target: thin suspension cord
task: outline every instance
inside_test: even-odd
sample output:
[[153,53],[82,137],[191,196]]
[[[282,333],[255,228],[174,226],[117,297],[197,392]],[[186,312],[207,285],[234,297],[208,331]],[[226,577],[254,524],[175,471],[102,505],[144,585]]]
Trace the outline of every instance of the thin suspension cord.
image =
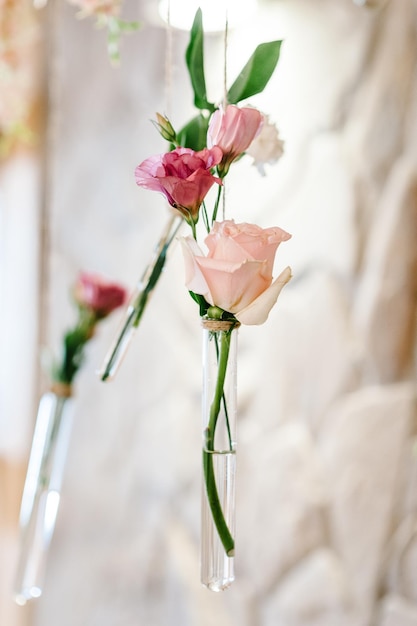
[[[225,109],[227,105],[227,64],[228,42],[228,33],[229,29],[228,14],[227,4],[226,6],[225,13],[224,43],[224,64],[223,71],[224,76],[223,93],[223,108]],[[225,181],[223,181],[223,191],[222,212],[223,222],[226,218],[226,192]]]
[[171,2],[168,0],[167,4],[166,27],[166,39],[165,62],[165,114],[169,119],[171,116],[172,110],[172,86],[173,48],[173,31],[171,23]]
[[224,65],[223,70],[223,76],[224,80],[223,87],[223,106],[226,107],[227,103],[227,64],[228,42],[228,32],[229,28],[228,17],[228,11],[226,5],[225,13],[225,17],[224,40],[224,57],[223,61]]
[[[44,94],[48,119],[48,123],[45,132],[45,140],[41,156],[42,162],[42,191],[39,238],[40,242],[39,265],[39,300],[38,345],[40,352],[48,343],[48,334],[51,322],[51,317],[49,307],[49,296],[51,289],[50,279],[52,252],[51,230],[52,214],[52,200],[51,196],[52,180],[52,173],[48,165],[48,159],[52,160],[57,149],[58,143],[58,131],[57,122],[59,79],[60,65],[63,59],[57,53],[58,12],[56,2],[48,4],[46,0],[42,3],[45,7],[45,20],[42,25],[44,46],[42,51],[44,66]],[[42,368],[38,368],[37,383],[37,396],[44,392],[45,386],[49,381]]]

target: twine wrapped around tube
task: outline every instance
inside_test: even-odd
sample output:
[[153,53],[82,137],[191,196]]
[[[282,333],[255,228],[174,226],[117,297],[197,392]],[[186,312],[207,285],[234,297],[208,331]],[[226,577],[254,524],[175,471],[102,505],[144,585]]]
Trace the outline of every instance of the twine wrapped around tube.
[[54,382],[51,386],[51,392],[55,394],[57,396],[64,398],[70,398],[72,395],[72,387],[70,384],[61,382]]
[[236,320],[220,320],[208,318],[203,318],[201,321],[202,327],[205,329],[213,332],[226,331],[236,328],[236,329],[240,327],[240,323]]

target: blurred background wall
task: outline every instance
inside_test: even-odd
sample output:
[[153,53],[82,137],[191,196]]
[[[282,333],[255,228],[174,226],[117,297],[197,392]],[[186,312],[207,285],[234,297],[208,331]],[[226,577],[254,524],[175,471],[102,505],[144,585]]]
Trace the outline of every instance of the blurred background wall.
[[[237,626],[417,626],[416,292],[417,288],[417,1],[359,2],[349,0],[261,0],[256,16],[230,33],[228,63],[231,80],[259,42],[284,38],[278,69],[264,93],[250,101],[276,121],[285,144],[285,156],[262,177],[245,158],[230,176],[226,201],[237,220],[284,227],[294,238],[279,249],[277,266],[291,265],[294,276],[265,325],[240,330],[236,581],[228,592],[213,595],[199,585],[200,430],[200,332],[198,314],[183,285],[182,257],[176,248],[115,381],[103,385],[96,374],[117,327],[117,313],[102,326],[88,349],[86,365],[77,379],[73,429],[57,526],[51,547],[44,594],[30,606],[15,607],[10,593],[17,547],[17,515],[38,400],[47,383],[41,368],[41,346],[57,354],[62,333],[75,319],[68,293],[79,269],[96,271],[132,287],[142,272],[166,219],[165,200],[135,186],[133,170],[140,161],[166,148],[150,122],[156,111],[167,112],[177,128],[193,115],[191,90],[183,61],[188,33],[172,30],[172,60],[166,70],[167,32],[156,13],[156,2],[130,0],[123,5],[126,17],[142,21],[142,30],[122,39],[120,67],[112,67],[107,59],[105,35],[88,20],[75,20],[75,8],[63,0],[56,0],[32,16],[34,30],[31,76],[37,76],[35,92],[41,114],[32,121],[42,141],[4,154],[0,169],[0,313],[1,317],[0,442],[1,527],[0,623],[5,626]],[[221,99],[223,82],[223,38],[221,34],[207,38],[206,63],[212,97]]]

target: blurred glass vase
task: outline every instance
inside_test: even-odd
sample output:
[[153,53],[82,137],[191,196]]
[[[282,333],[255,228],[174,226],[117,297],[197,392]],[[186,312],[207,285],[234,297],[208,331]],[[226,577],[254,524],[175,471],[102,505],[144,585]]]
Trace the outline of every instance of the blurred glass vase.
[[44,394],[40,400],[22,498],[19,523],[21,535],[14,592],[16,602],[22,606],[29,600],[39,597],[42,593],[49,547],[54,530],[60,500],[61,488],[72,424],[72,409],[71,386],[57,383],[49,393]]

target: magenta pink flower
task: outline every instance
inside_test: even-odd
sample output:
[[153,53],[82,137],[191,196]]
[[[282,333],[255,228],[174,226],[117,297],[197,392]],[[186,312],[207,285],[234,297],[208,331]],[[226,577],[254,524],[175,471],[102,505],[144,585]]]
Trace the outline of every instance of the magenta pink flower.
[[78,280],[74,288],[74,297],[79,306],[90,310],[99,318],[105,317],[125,302],[127,294],[125,289],[116,283],[111,283],[106,281],[98,275],[82,272],[79,276]]
[[211,149],[207,149],[197,152],[187,148],[178,148],[168,153],[151,157],[142,162],[135,170],[136,183],[141,187],[163,193],[171,206],[178,210],[188,221],[197,222],[199,209],[206,195],[214,183],[221,184],[221,180],[213,176],[210,170],[222,160],[222,152],[220,148],[214,147]]
[[257,109],[248,107],[244,108],[240,108],[234,105],[229,105],[224,109],[218,109],[212,116],[209,124],[207,138],[207,143],[208,147],[217,146],[223,151],[223,157],[219,167],[219,171],[223,177],[226,175],[231,163],[247,149],[260,130],[263,122],[263,116]]

